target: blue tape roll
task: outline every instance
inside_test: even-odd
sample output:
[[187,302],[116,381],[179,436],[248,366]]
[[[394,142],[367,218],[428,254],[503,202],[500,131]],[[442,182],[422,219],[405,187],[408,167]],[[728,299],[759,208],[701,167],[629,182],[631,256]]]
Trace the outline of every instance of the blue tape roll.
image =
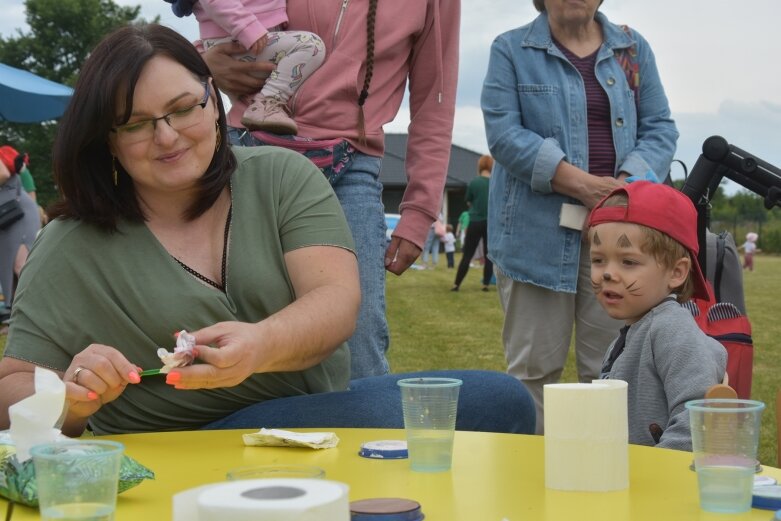
[[377,459],[403,459],[408,458],[408,450],[406,441],[398,440],[380,440],[362,443],[359,455],[363,457]]
[[752,507],[755,508],[770,510],[777,510],[781,509],[781,486],[775,485],[769,486],[761,486],[753,488],[752,503]]

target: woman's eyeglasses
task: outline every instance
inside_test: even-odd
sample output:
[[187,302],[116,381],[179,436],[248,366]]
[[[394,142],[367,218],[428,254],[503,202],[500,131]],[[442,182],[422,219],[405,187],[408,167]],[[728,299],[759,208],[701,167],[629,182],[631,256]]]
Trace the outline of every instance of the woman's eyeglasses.
[[205,91],[202,101],[194,105],[176,110],[159,117],[136,121],[111,128],[111,132],[115,133],[119,142],[127,145],[139,143],[153,139],[158,122],[163,120],[174,130],[181,131],[194,126],[202,122],[205,108],[209,98],[210,91],[208,82],[203,83]]

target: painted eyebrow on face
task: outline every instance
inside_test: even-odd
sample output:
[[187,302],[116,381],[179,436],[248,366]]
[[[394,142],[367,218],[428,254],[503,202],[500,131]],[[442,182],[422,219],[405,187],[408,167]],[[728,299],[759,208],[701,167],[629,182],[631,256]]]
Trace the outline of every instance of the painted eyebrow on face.
[[593,237],[592,242],[594,245],[599,246],[601,245],[601,241],[598,235],[598,233],[599,232],[595,231]]
[[625,248],[631,248],[632,244],[628,237],[624,234],[623,234],[618,238],[617,245],[618,247]]

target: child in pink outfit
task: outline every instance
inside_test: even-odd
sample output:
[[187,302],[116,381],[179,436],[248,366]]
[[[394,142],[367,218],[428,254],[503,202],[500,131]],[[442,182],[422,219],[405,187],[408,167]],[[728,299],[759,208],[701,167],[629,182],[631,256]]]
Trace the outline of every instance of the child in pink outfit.
[[325,57],[325,47],[323,41],[314,33],[303,31],[283,31],[288,21],[286,10],[286,0],[200,0],[193,7],[193,13],[198,21],[204,49],[208,49],[216,45],[237,41],[245,47],[248,51],[233,57],[243,61],[269,61],[276,64],[276,68],[267,79],[261,91],[255,94],[251,100],[242,100],[249,104],[241,120],[242,125],[251,130],[261,130],[278,134],[298,134],[297,125],[289,115],[288,102],[300,84],[321,65]]

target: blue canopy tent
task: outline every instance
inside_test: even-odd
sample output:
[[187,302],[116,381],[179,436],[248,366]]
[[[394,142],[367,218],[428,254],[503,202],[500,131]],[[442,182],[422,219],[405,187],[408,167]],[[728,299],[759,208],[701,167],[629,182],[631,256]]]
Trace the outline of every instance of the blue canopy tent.
[[62,115],[73,93],[73,89],[69,87],[38,76],[30,72],[5,65],[0,63],[0,121],[23,123],[32,123],[56,119]]

